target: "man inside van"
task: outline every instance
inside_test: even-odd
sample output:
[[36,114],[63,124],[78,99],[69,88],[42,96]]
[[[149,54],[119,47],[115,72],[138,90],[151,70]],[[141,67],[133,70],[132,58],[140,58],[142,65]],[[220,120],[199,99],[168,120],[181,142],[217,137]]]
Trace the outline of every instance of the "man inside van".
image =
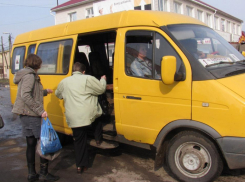
[[98,103],[98,96],[104,93],[106,89],[106,75],[101,76],[101,79],[99,80],[94,77],[89,75],[85,75],[86,67],[82,63],[76,62],[73,67],[73,72],[72,76],[66,78],[61,81],[58,86],[55,92],[56,96],[60,99],[64,99],[65,113],[66,119],[68,126],[72,129],[74,142],[75,154],[77,168],[77,172],[81,173],[87,169],[89,162],[89,158],[87,146],[87,133],[92,126],[94,130],[94,134],[97,145],[101,145],[102,139],[102,124],[94,120],[102,115],[102,111],[101,107]]
[[[134,76],[150,78],[152,78],[152,61],[147,58],[147,47],[145,43],[141,43],[137,45],[136,48],[138,51],[138,55],[132,63],[130,67],[131,71]],[[157,79],[160,79],[160,75],[155,71],[155,75]]]

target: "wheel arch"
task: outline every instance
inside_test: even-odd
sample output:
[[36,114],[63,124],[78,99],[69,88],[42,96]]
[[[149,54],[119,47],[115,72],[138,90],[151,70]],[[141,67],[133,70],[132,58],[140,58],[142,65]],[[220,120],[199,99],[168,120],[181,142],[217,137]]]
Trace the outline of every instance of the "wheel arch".
[[225,164],[227,165],[227,162],[223,152],[222,148],[217,141],[217,139],[222,138],[222,137],[216,130],[209,126],[203,123],[197,121],[191,120],[175,120],[177,121],[173,121],[165,126],[159,133],[153,145],[156,149],[156,158],[154,168],[156,170],[160,168],[163,164],[164,160],[164,154],[168,144],[168,141],[175,135],[180,132],[190,130],[202,133],[212,140],[217,149],[220,154],[220,156]]
[[[189,129],[198,131],[203,133],[207,135],[213,139],[214,141],[217,139],[222,137],[216,130],[209,126],[203,123],[197,121],[191,120],[175,120],[177,121],[173,121],[165,126],[159,133],[153,145],[155,148],[156,146],[156,152],[158,153],[162,144],[167,136],[172,135],[170,134],[174,135],[178,133],[180,131],[187,130]],[[218,144],[217,142],[214,143]]]

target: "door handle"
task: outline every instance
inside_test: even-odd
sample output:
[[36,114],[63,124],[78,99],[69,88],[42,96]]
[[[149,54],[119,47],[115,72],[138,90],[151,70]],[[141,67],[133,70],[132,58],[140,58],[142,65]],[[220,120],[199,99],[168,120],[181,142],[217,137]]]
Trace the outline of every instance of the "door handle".
[[132,99],[139,100],[143,99],[140,97],[128,96],[125,97],[128,99]]

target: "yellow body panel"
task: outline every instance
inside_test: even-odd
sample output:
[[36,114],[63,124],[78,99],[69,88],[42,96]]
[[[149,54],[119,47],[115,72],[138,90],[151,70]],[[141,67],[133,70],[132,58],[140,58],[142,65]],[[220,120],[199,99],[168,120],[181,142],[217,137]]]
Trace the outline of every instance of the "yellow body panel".
[[[231,90],[233,88],[237,86],[239,80],[243,79],[244,81],[245,74],[231,77],[229,78],[225,78],[217,80],[199,81],[193,81],[192,114],[192,119],[206,124],[214,129],[222,136],[245,137],[245,129],[244,131],[245,125],[244,119],[245,111],[245,100],[236,93]],[[231,83],[232,79],[233,84],[228,88],[220,83]],[[241,83],[240,86],[241,92],[244,91],[242,87]],[[204,103],[207,106],[203,106]]]

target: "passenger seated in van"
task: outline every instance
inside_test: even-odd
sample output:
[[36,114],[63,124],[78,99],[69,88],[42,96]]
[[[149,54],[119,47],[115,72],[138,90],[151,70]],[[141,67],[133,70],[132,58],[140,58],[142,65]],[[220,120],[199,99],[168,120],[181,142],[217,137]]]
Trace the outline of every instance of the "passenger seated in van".
[[[152,78],[152,62],[148,59],[147,58],[147,48],[145,44],[140,44],[137,46],[138,54],[138,55],[132,63],[130,67],[132,74],[135,76],[143,77]],[[155,70],[155,74],[157,78],[161,78],[160,77]]]
[[187,40],[183,40],[183,43],[186,49],[197,59],[202,59],[206,58],[206,54],[201,51],[200,52],[197,48],[197,41],[194,39],[185,39]]

